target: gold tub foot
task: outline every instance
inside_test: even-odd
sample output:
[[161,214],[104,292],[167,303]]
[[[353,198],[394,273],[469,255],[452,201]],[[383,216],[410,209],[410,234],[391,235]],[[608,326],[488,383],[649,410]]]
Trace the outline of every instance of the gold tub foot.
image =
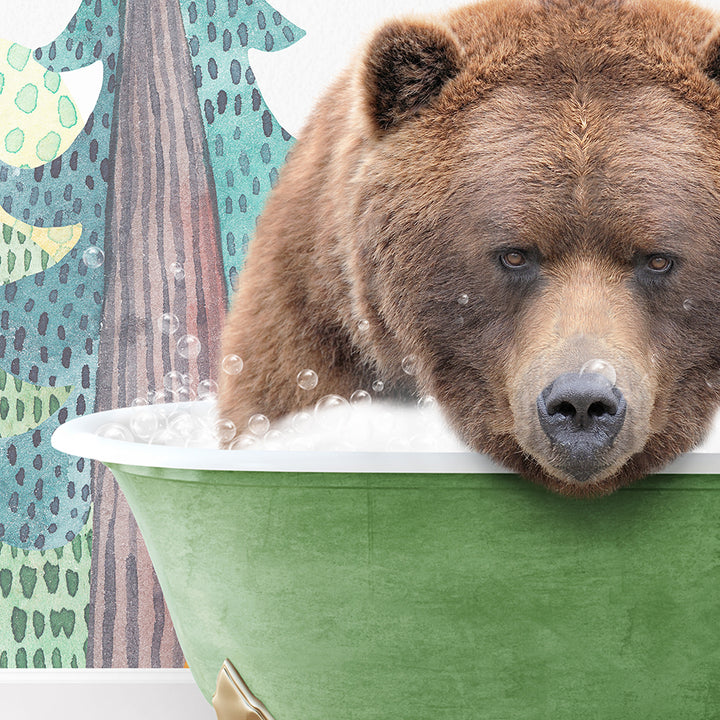
[[230,661],[226,659],[218,676],[216,691],[213,697],[212,703],[217,715],[218,720],[273,720],[273,718],[262,703],[254,696]]

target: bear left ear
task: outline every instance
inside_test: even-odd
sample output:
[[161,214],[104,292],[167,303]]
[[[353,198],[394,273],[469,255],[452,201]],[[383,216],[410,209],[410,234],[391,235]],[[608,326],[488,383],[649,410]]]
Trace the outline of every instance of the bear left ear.
[[439,94],[445,83],[459,72],[461,65],[461,50],[449,32],[434,24],[414,21],[397,21],[389,24],[379,30],[369,44],[362,72],[362,81],[367,111],[377,130],[382,132],[413,116]]

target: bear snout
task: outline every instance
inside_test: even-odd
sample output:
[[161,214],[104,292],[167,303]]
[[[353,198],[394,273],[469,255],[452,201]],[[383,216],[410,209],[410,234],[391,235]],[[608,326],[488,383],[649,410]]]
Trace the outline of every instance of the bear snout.
[[550,442],[559,465],[578,482],[587,482],[605,466],[604,457],[624,423],[627,406],[623,393],[604,376],[596,373],[565,373],[559,376],[541,391],[537,399],[537,409],[540,425]]

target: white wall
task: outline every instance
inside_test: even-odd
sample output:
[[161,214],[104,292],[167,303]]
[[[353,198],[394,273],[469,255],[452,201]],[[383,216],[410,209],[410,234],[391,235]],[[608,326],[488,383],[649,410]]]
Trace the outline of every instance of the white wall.
[[[306,31],[306,36],[283,51],[267,53],[256,50],[249,50],[249,59],[265,101],[282,126],[296,137],[316,101],[335,76],[348,65],[353,55],[375,28],[390,18],[412,14],[436,13],[467,4],[469,0],[367,0],[348,2],[336,0],[271,0],[271,4],[288,19]],[[720,0],[699,0],[698,4],[720,11]]]
[[213,708],[204,698],[195,684],[189,670],[96,670],[74,669],[52,670],[18,670],[2,669],[0,673],[0,716],[5,720],[127,720],[215,720],[216,716]]

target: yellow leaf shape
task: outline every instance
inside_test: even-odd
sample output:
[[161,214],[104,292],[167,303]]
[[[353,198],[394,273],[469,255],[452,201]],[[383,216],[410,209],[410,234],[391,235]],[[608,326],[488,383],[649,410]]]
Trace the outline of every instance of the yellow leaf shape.
[[6,284],[45,270],[58,262],[76,245],[82,234],[82,224],[44,228],[30,225],[10,215],[0,205],[0,285]]
[[64,405],[73,390],[73,386],[50,387],[38,386],[23,381],[0,368],[0,437],[8,437],[18,435],[33,429],[53,415]]
[[33,168],[53,160],[68,148],[83,127],[85,122],[67,86],[60,75],[45,68],[34,60],[29,48],[0,39],[0,76],[2,80],[0,87],[0,160],[12,166]]

